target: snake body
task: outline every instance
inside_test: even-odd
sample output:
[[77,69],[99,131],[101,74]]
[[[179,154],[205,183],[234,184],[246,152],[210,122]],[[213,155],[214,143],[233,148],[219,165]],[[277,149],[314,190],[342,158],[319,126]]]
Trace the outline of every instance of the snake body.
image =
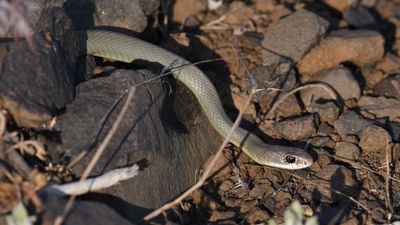
[[[160,64],[165,67],[172,67],[173,76],[187,87],[195,96],[199,102],[202,109],[209,121],[216,131],[224,137],[227,135],[233,123],[227,115],[224,110],[216,90],[214,86],[203,72],[188,61],[177,55],[157,46],[136,38],[126,35],[114,32],[102,30],[89,30],[81,34],[80,39],[81,53],[129,63],[139,60],[143,60]],[[266,144],[259,138],[253,134],[239,127],[234,131],[230,141],[235,145],[239,147],[251,158],[259,164],[280,168],[289,169],[300,169],[310,166],[313,161],[312,157],[302,149],[293,147],[272,145]]]

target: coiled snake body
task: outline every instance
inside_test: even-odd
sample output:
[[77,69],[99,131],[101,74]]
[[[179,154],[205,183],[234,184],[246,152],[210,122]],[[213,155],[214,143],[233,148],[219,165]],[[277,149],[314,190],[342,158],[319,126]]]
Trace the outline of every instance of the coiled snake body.
[[[188,61],[177,55],[159,47],[139,39],[119,33],[102,30],[91,30],[81,33],[80,39],[81,53],[129,63],[135,60],[143,60],[158,63],[166,67],[173,66],[172,72],[174,77],[185,85],[195,96],[198,100],[206,116],[216,131],[225,137],[233,124],[226,114],[221,103],[218,95],[213,85],[202,71]],[[264,143],[261,139],[245,130],[238,127],[234,132],[230,141],[235,145],[239,147],[250,157],[259,164],[280,168],[289,169],[299,169],[307,167],[311,165],[313,161],[311,156],[301,149],[292,147],[284,146],[271,145]]]

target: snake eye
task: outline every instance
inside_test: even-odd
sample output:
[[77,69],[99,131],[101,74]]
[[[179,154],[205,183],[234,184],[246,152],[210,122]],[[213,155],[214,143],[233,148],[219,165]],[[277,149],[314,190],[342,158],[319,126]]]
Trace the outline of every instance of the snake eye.
[[296,162],[296,157],[292,155],[287,155],[285,159],[287,163],[290,163],[291,164]]

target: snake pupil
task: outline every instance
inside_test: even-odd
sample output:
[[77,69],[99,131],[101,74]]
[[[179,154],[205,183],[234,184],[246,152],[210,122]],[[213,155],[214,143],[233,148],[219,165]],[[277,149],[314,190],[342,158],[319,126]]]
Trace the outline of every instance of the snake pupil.
[[289,163],[295,163],[296,161],[296,157],[291,155],[287,155],[286,158],[286,162]]

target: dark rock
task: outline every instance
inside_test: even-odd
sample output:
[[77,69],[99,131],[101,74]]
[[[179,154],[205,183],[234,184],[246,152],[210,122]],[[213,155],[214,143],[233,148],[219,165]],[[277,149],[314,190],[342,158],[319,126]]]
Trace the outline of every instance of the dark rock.
[[[10,46],[5,56],[1,59],[0,70],[0,97],[1,95],[0,107],[7,109],[12,115],[17,124],[24,127],[41,128],[48,122],[73,98],[75,79],[73,74],[75,65],[75,60],[79,53],[76,47],[77,39],[72,27],[72,25],[65,13],[60,9],[46,13],[40,21],[42,21],[41,30],[44,34],[33,34],[32,39],[33,49],[27,41],[21,40],[16,42]],[[53,22],[63,20],[63,26],[53,26]]]
[[292,60],[296,62],[300,60],[309,49],[318,42],[320,38],[324,35],[329,25],[329,23],[324,19],[306,10],[300,10],[281,20],[270,25],[261,46],[264,46],[263,55],[264,60],[263,65],[270,66],[278,64],[283,60],[284,62],[288,59]]
[[318,135],[325,136],[330,135],[334,132],[334,128],[328,124],[324,122],[322,122],[318,128]]
[[313,102],[322,100],[328,100],[338,96],[335,95],[339,95],[340,98],[344,100],[353,99],[359,99],[361,94],[361,90],[357,81],[350,70],[344,67],[338,67],[324,72],[314,77],[308,82],[313,83],[321,83],[326,85],[330,87],[336,93],[331,93],[323,87],[314,87],[305,89],[300,92],[302,100],[305,106],[310,106]]
[[281,121],[280,121],[275,124],[275,128],[278,134],[286,139],[291,140],[302,140],[302,139],[310,137],[316,133],[319,122],[318,118],[313,114],[309,115],[308,115],[292,119],[288,119]]
[[390,122],[389,125],[390,131],[389,129],[390,133],[390,134],[392,138],[395,142],[400,142],[400,124],[398,123]]
[[320,194],[328,198],[333,202],[336,202],[344,198],[343,195],[337,194],[330,189],[331,188],[335,190],[339,191],[349,196],[351,196],[355,193],[357,185],[353,172],[345,167],[344,166],[331,164],[323,168],[314,175],[321,179],[321,185],[318,185],[316,188]]
[[[97,163],[92,175],[100,174],[115,168],[138,163],[142,166],[142,171],[133,179],[125,181],[107,191],[123,198],[126,202],[147,208],[155,208],[168,201],[192,185],[195,180],[196,172],[202,164],[220,146],[219,136],[210,125],[207,119],[201,112],[200,106],[190,91],[180,85],[175,85],[174,79],[170,79],[168,87],[171,92],[168,99],[163,89],[163,81],[159,81],[137,87],[134,98],[124,119],[101,158]],[[110,110],[117,99],[133,84],[137,84],[154,76],[145,71],[137,71],[116,70],[110,75],[90,80],[79,85],[75,99],[66,109],[66,113],[60,116],[56,128],[60,133],[61,147],[69,157],[74,158],[84,150],[91,150],[88,155],[73,168],[74,172],[79,176],[93,155],[93,150],[97,145],[103,139],[113,123],[123,103],[119,103],[108,117],[106,122],[102,124],[100,119]]]
[[153,14],[158,9],[159,1],[155,0],[115,0],[111,1],[107,0],[71,0],[73,1],[58,0],[64,3],[64,6],[72,19],[77,29],[90,29],[94,27],[104,26],[111,27],[117,27],[120,29],[132,30],[136,32],[142,32],[148,25],[147,17]]
[[346,10],[343,14],[344,19],[351,25],[357,28],[372,29],[377,29],[378,27],[377,23],[374,17],[366,8],[362,7],[357,7],[359,8],[350,8]]
[[[111,207],[101,202],[80,200],[75,200],[73,208],[63,222],[63,224],[67,225],[80,224],[94,224],[103,225],[114,224],[129,225],[133,225],[133,223],[129,221],[118,213]],[[68,201],[68,199],[47,193],[42,193],[41,197],[44,208],[43,220],[49,223],[44,222],[44,224],[53,224],[56,218],[62,215],[64,209]]]
[[326,147],[333,148],[335,146],[335,142],[329,137],[315,137],[311,139],[310,144],[314,147],[320,147],[318,148]]
[[340,109],[334,102],[328,101],[330,102],[320,103],[314,102],[310,104],[307,108],[307,111],[311,113],[317,113],[322,122],[326,122],[329,124],[333,124],[333,122],[337,119],[339,115]]
[[346,140],[347,136],[355,136],[360,137],[362,130],[366,128],[370,123],[370,122],[366,120],[355,112],[353,111],[345,111],[334,123],[334,127],[343,140]]
[[345,158],[351,160],[358,160],[361,153],[359,148],[354,144],[346,142],[337,142],[335,148],[335,155],[339,157]]
[[358,104],[361,110],[374,115],[377,118],[387,118],[391,121],[396,122],[400,122],[400,100],[395,99],[391,98],[387,98],[383,96],[378,97],[362,96],[359,101]]
[[393,75],[395,76],[390,76],[384,79],[374,86],[374,92],[379,95],[383,95],[382,96],[395,98],[399,100],[400,100],[400,75]]
[[391,137],[388,132],[384,129],[375,125],[371,125],[369,126],[368,126],[364,129],[363,130],[361,134],[359,145],[363,151],[364,154],[367,154],[371,152],[384,152],[386,146],[392,141]]

